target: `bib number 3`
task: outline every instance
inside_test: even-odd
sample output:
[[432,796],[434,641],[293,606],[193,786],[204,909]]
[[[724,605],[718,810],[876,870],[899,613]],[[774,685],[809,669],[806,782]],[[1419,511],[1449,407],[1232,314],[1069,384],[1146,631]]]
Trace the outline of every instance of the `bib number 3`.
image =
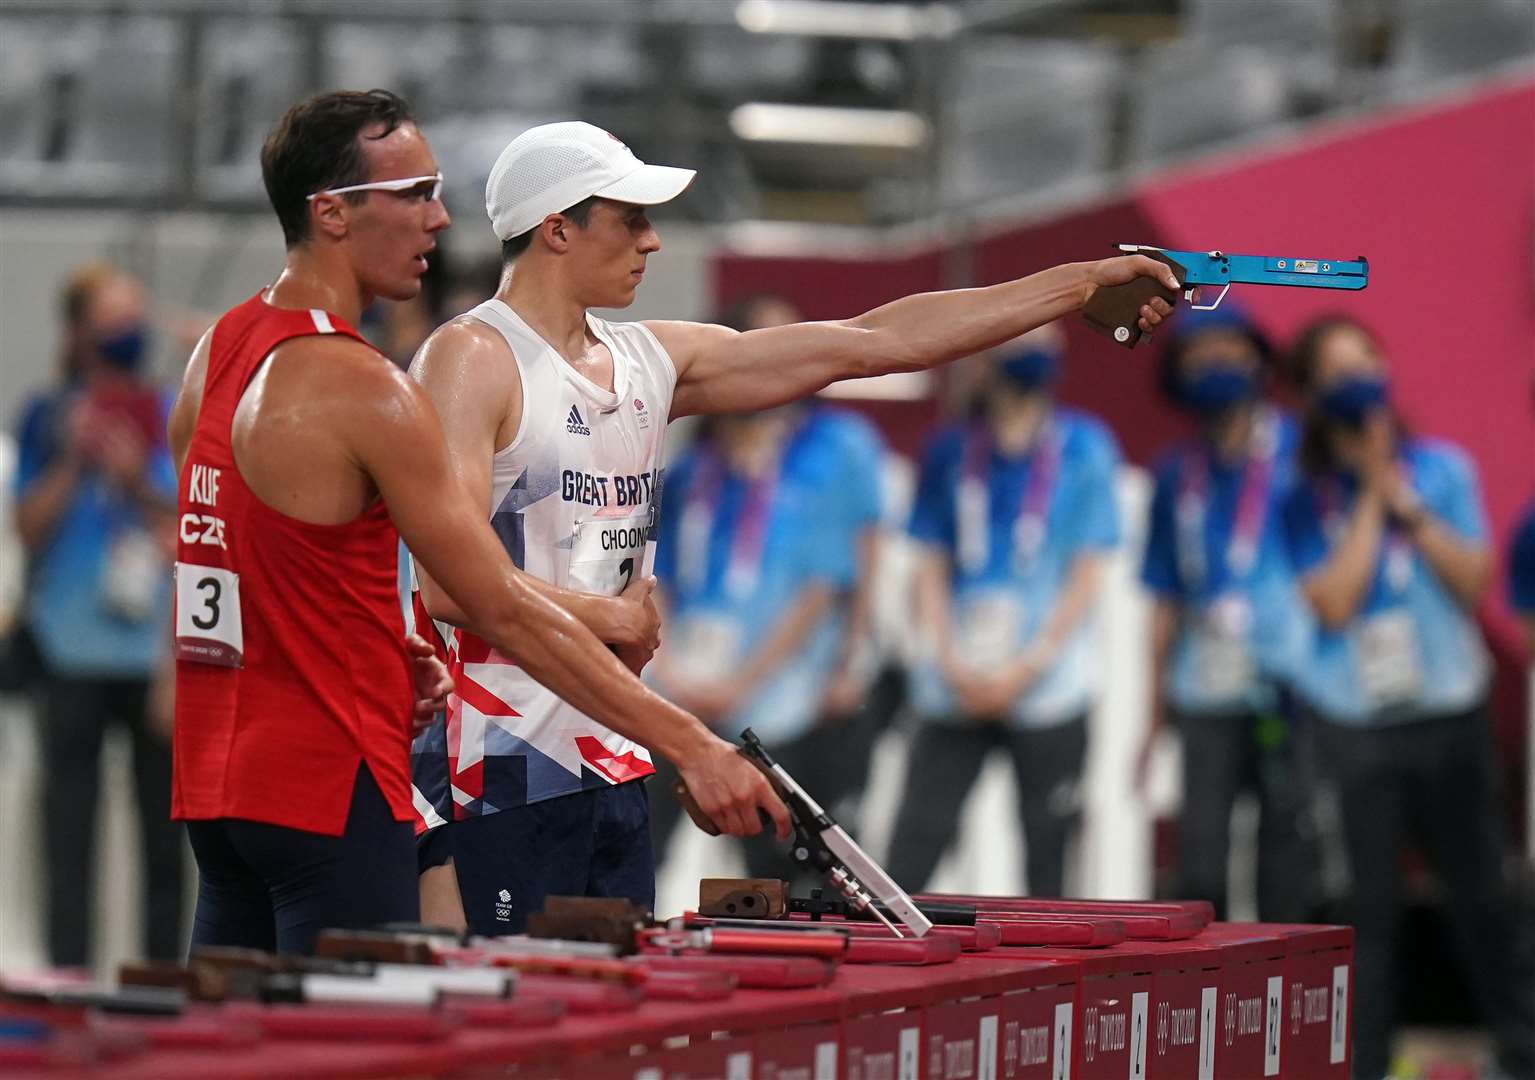
[[175,592],[176,658],[180,660],[230,667],[241,667],[243,662],[243,641],[238,574],[219,568],[177,562],[175,569]]

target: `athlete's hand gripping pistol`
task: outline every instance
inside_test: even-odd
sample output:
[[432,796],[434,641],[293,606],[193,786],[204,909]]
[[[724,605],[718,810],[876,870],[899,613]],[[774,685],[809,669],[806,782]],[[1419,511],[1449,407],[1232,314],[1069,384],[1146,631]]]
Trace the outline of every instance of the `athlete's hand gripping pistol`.
[[[900,937],[903,933],[884,915],[879,903],[895,915],[914,937],[923,937],[933,925],[906,893],[800,785],[768,753],[753,732],[747,728],[738,751],[766,775],[790,811],[794,827],[792,857],[800,865],[820,873],[860,911],[866,911]],[[710,835],[718,835],[719,830],[698,805],[681,779],[673,784],[673,791],[697,826]]]
[[[1212,310],[1218,307],[1230,286],[1236,283],[1355,290],[1367,287],[1369,264],[1363,256],[1350,261],[1282,256],[1229,255],[1219,251],[1195,252],[1121,243],[1118,250],[1145,255],[1170,266],[1182,287],[1183,296],[1195,310]],[[1176,307],[1177,295],[1150,277],[1138,277],[1127,284],[1097,288],[1082,309],[1084,321],[1128,348],[1134,347],[1142,335],[1137,322],[1140,308],[1156,296]],[[1218,287],[1220,291],[1210,303],[1195,303],[1196,287]]]

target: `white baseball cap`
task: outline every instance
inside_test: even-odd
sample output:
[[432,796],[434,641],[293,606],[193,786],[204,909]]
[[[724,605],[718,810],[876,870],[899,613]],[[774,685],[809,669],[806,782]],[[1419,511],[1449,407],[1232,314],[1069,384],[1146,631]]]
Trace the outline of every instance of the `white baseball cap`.
[[495,235],[503,241],[533,229],[549,215],[561,212],[591,196],[644,206],[668,202],[686,189],[696,175],[695,170],[642,163],[623,142],[607,131],[585,122],[571,121],[535,126],[513,139],[500,154],[487,180],[486,205]]

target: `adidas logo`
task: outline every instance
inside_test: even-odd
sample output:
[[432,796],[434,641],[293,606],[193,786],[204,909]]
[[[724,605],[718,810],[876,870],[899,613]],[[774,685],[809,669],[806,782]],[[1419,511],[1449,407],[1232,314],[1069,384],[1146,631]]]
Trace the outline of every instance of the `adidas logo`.
[[578,410],[577,406],[572,405],[568,414],[566,427],[568,433],[590,436],[591,432]]

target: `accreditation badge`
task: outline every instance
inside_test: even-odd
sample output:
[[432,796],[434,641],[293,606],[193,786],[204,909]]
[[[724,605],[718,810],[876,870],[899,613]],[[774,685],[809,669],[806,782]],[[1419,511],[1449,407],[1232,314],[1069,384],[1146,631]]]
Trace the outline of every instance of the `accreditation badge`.
[[958,661],[968,669],[977,673],[994,673],[1016,658],[1022,646],[1023,606],[1016,597],[1004,592],[992,592],[972,599],[963,604],[957,616],[954,628],[953,651]]
[[666,643],[667,664],[686,684],[695,685],[716,682],[734,673],[741,659],[745,639],[744,628],[739,620],[718,612],[700,612],[686,615],[675,621],[668,631]]
[[1421,657],[1416,626],[1409,611],[1401,607],[1394,607],[1365,618],[1352,631],[1353,650],[1360,687],[1367,701],[1375,708],[1412,700],[1419,694],[1421,687]]
[[1212,702],[1227,701],[1243,696],[1252,685],[1256,672],[1250,644],[1252,609],[1247,597],[1234,593],[1226,593],[1206,605],[1196,618],[1192,631],[1191,649],[1195,676],[1203,698]]
[[113,537],[102,566],[100,581],[100,593],[104,607],[115,617],[130,622],[142,622],[156,614],[156,603],[164,578],[166,563],[159,546],[145,529],[134,527],[122,530]]

